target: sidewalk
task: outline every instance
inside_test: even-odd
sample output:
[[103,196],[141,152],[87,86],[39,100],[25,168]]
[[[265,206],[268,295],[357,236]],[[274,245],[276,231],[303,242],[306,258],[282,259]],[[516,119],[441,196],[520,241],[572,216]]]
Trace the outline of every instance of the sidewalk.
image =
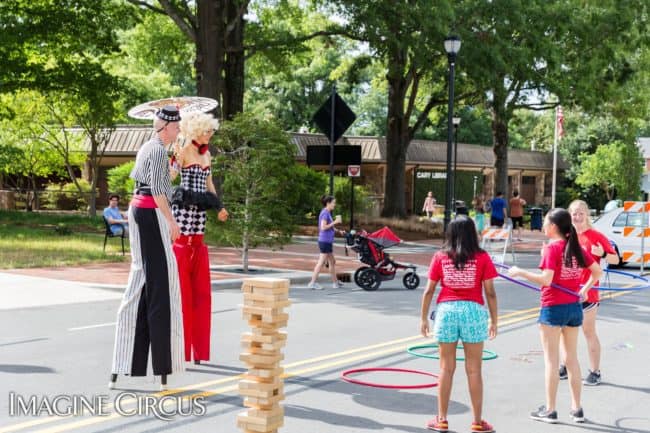
[[[209,247],[209,252],[211,267],[211,276],[213,288],[228,289],[240,288],[242,279],[256,277],[289,278],[293,285],[305,285],[309,282],[318,254],[315,237],[296,236],[291,244],[285,246],[281,249],[257,248],[249,252],[249,265],[253,272],[245,274],[236,268],[241,268],[241,254],[236,248],[220,247]],[[11,269],[2,271],[8,273],[91,284],[97,287],[118,290],[122,290],[127,283],[130,263],[100,263],[71,267]],[[439,239],[425,239],[417,242],[405,242],[388,250],[393,260],[416,264],[423,272],[430,263],[432,254],[442,246],[443,241]],[[338,273],[353,272],[362,265],[356,258],[356,254],[352,250],[346,257],[343,240],[337,237],[334,248]],[[523,234],[524,242],[515,242],[514,247],[517,254],[537,254],[545,237],[542,233],[525,230]],[[321,274],[321,281],[326,281],[328,274],[326,268]],[[503,249],[500,243],[493,249]]]

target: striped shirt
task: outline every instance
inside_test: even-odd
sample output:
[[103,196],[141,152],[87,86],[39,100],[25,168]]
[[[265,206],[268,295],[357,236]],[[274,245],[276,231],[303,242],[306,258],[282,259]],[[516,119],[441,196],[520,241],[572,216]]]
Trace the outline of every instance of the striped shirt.
[[143,144],[137,154],[134,167],[129,176],[139,183],[149,185],[152,195],[165,195],[171,200],[172,191],[170,175],[168,165],[168,159],[167,152],[162,141],[156,136]]

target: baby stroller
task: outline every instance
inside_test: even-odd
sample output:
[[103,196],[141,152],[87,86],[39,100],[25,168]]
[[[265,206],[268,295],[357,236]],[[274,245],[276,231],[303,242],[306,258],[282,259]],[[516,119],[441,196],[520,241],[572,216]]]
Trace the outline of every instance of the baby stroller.
[[354,282],[366,291],[373,291],[378,289],[382,281],[394,279],[398,269],[408,269],[402,280],[405,287],[410,290],[416,289],[419,285],[420,280],[415,271],[416,266],[411,264],[401,264],[392,260],[384,250],[402,242],[387,226],[370,234],[363,230],[356,233],[350,233],[346,235],[346,244],[350,246],[352,250],[358,253],[358,259],[366,265],[357,269],[354,274]]

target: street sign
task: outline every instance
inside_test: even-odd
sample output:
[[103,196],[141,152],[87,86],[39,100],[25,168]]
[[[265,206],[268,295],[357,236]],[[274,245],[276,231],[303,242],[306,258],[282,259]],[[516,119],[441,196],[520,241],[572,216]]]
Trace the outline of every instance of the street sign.
[[[361,146],[355,145],[336,145],[334,148],[334,156],[333,165],[361,165]],[[306,157],[308,166],[317,165],[330,165],[330,145],[309,145],[307,148],[307,153]]]
[[[356,119],[356,115],[339,95],[335,91],[314,115],[312,120],[325,135],[335,144]],[[334,110],[334,119],[332,119],[332,107]],[[334,131],[332,131],[332,125],[334,125]],[[332,102],[334,97],[334,105]]]
[[359,165],[348,165],[347,170],[349,178],[350,177],[360,177],[361,173],[361,166]]

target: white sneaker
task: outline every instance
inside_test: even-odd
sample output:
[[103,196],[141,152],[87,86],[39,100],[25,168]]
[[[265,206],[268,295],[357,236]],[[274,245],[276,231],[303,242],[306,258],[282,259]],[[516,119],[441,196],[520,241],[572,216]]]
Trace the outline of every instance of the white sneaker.
[[332,288],[335,289],[339,289],[343,288],[344,285],[343,282],[339,281],[332,283]]
[[307,287],[308,288],[314,290],[323,290],[323,287],[317,283],[309,283]]

